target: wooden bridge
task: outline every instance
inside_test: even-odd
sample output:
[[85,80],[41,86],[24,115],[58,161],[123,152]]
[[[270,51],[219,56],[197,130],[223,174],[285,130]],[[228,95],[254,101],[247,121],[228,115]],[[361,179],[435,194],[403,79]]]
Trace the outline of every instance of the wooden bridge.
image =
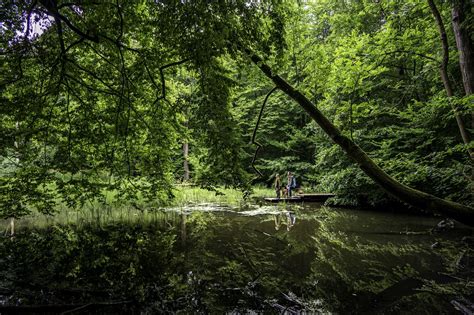
[[335,194],[329,193],[309,193],[307,194],[299,194],[292,197],[279,198],[275,198],[267,197],[263,199],[266,201],[275,203],[280,202],[323,202],[330,198],[335,196]]

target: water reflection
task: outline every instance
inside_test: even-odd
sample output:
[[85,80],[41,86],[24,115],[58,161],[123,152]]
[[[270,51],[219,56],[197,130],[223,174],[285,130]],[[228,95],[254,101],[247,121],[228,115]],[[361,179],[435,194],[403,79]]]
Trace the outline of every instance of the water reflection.
[[185,247],[187,238],[186,227],[186,217],[187,217],[185,212],[183,210],[181,213],[180,232],[181,230],[181,243],[183,247],[184,245]]
[[288,211],[280,213],[274,214],[273,214],[275,225],[275,230],[278,231],[282,225],[282,224],[286,224],[286,230],[289,231],[295,225],[296,221],[296,214],[293,212]]
[[275,223],[275,230],[279,230],[281,226],[281,216],[280,214],[277,214],[273,215]]
[[[243,210],[220,207],[221,211],[206,205],[205,211],[178,209],[157,214],[155,219],[147,222],[119,223],[104,225],[59,226],[38,230],[22,230],[14,241],[2,240],[0,249],[1,287],[8,289],[2,299],[11,304],[76,304],[117,300],[136,301],[135,311],[154,313],[183,311],[188,312],[269,312],[328,311],[344,313],[388,313],[406,310],[449,312],[453,310],[447,296],[434,294],[419,290],[426,279],[436,281],[437,272],[446,271],[442,257],[430,247],[437,236],[427,234],[401,235],[400,231],[427,231],[436,223],[434,219],[315,207],[257,207]],[[446,246],[466,230],[455,229],[441,241]],[[104,308],[104,312],[115,313]]]
[[291,227],[293,227],[295,225],[296,221],[296,214],[292,212],[287,212],[286,217],[287,215],[287,230],[289,231]]

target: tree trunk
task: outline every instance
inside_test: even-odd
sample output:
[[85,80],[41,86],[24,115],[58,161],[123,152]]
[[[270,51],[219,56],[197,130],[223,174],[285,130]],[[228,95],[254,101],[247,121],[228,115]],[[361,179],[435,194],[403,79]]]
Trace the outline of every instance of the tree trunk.
[[462,25],[466,20],[465,13],[472,10],[470,3],[463,0],[459,0],[454,2],[452,10],[452,22],[456,43],[459,53],[459,61],[465,93],[466,95],[470,95],[474,93],[474,46],[470,36],[469,31]]
[[[20,159],[20,154],[19,150],[20,142],[19,137],[18,135],[15,139],[14,143],[15,151],[15,158],[16,166],[19,167]],[[16,218],[12,217],[10,219],[10,236],[14,236],[15,232],[15,219]],[[20,122],[18,121],[16,121],[15,126],[16,131],[19,132]]]
[[278,75],[272,72],[271,68],[263,62],[261,58],[247,49],[245,51],[265,75],[272,80],[277,87],[298,103],[335,143],[339,145],[353,161],[357,163],[361,169],[383,189],[400,200],[418,208],[453,218],[463,223],[474,226],[474,208],[439,198],[434,196],[409,187],[397,181],[386,173],[356,144],[347,137],[342,134],[319,110],[312,102]]
[[183,151],[184,163],[183,161],[184,173],[183,180],[185,181],[189,181],[190,176],[188,159],[189,149],[189,144],[186,139],[185,142],[183,144]]
[[[183,160],[184,158],[183,164],[183,168],[184,172],[183,177],[183,181],[185,182],[189,181],[190,177],[189,162],[189,146],[188,137],[186,136],[185,135],[184,140],[182,147],[183,151]],[[188,121],[187,119],[184,123],[184,127],[187,131],[188,129]],[[186,134],[187,136],[187,132],[186,131]]]
[[[472,3],[464,0],[460,0],[453,3],[452,14],[452,25],[456,42],[456,44],[459,54],[459,62],[465,94],[467,96],[474,94],[474,44],[471,39],[470,34],[463,24],[466,22],[466,12],[472,12]],[[471,170],[471,176],[472,198],[474,199],[474,187],[472,183],[474,179],[474,167]],[[471,111],[471,128],[474,129],[474,111]],[[471,150],[471,157],[473,157]]]
[[[427,0],[437,24],[439,31],[441,39],[443,50],[443,59],[440,67],[441,77],[449,100],[453,95],[452,87],[449,80],[448,75],[447,69],[449,61],[449,49],[446,31],[440,14],[433,0]],[[461,115],[456,107],[452,105],[456,121],[462,138],[463,142],[467,148],[470,157],[474,160],[474,152],[469,148],[470,138],[463,121]],[[454,8],[453,10],[453,17],[454,15]],[[453,23],[453,29],[454,27],[454,21]],[[464,72],[463,77],[464,79]]]
[[[473,43],[468,30],[462,25],[466,20],[466,12],[472,12],[472,5],[469,1],[459,0],[454,3],[452,10],[452,22],[456,43],[459,53],[459,60],[463,83],[466,96],[472,95],[474,92],[474,43]],[[471,112],[471,128],[474,129],[474,112]]]

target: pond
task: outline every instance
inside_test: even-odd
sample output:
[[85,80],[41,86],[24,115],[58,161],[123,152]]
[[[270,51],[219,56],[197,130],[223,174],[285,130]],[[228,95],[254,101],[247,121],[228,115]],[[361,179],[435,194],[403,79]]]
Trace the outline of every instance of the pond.
[[12,311],[54,313],[68,311],[72,313],[165,313],[169,312],[202,313],[364,313],[388,314],[411,313],[454,313],[455,299],[472,298],[472,282],[465,281],[473,274],[471,266],[463,260],[473,252],[467,241],[474,234],[472,229],[458,224],[435,231],[431,230],[441,219],[428,217],[323,207],[317,204],[295,205],[248,206],[240,209],[220,205],[204,204],[163,210],[155,213],[152,218],[116,221],[105,223],[88,223],[22,228],[14,238],[2,237],[0,247],[0,295],[1,313]]

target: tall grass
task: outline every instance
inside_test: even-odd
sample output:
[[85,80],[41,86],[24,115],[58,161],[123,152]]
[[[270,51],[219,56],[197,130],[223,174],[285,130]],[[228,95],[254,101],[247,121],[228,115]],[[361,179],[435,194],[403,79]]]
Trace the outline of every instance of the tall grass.
[[[170,207],[177,208],[189,205],[208,204],[228,205],[234,207],[241,207],[253,202],[257,199],[267,196],[273,196],[274,191],[270,189],[259,187],[255,187],[249,198],[245,198],[242,192],[238,190],[227,188],[220,188],[216,191],[211,191],[197,187],[183,186],[177,186],[173,191],[175,198],[168,204],[147,203],[142,200],[137,200],[133,202],[125,202],[117,203],[113,201],[113,197],[110,192],[105,196],[106,203],[90,202],[78,209],[70,208],[66,206],[60,206],[57,210],[54,215],[46,215],[39,213],[33,213],[17,220],[15,224],[17,230],[27,227],[44,228],[52,225],[83,224],[87,224],[94,223],[99,225],[117,222],[128,222],[136,224],[151,222],[166,219],[171,219],[174,214],[164,211]],[[8,222],[5,220],[3,226],[7,226]]]
[[138,224],[156,221],[162,219],[165,212],[158,209],[149,209],[141,210],[131,206],[126,205],[120,206],[112,206],[103,204],[101,205],[91,205],[85,206],[79,209],[74,209],[63,207],[53,215],[47,215],[39,213],[33,213],[20,219],[16,220],[16,226],[17,230],[26,227],[44,228],[53,225],[64,225],[73,224],[78,225],[94,223],[100,226],[101,225],[117,222],[126,222]]
[[249,200],[261,198],[265,196],[273,196],[274,192],[273,190],[267,188],[257,187],[254,188],[252,194],[248,198],[244,198],[244,194],[239,190],[227,188],[221,188],[216,191],[211,191],[197,187],[180,186],[174,190],[175,196],[172,205],[176,206],[200,203],[212,203],[234,205],[232,206],[239,205],[249,202]]

